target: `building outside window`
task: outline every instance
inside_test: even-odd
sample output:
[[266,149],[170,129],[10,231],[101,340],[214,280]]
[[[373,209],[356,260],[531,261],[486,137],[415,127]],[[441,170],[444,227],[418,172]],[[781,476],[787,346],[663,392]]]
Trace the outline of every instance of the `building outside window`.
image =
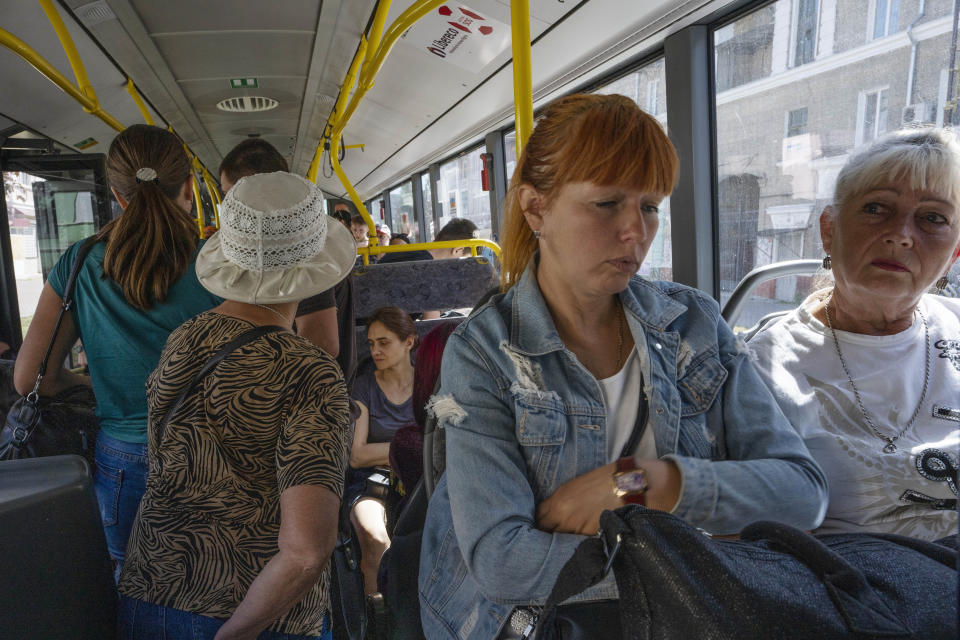
[[805,107],[788,112],[787,119],[786,137],[792,137],[806,133],[807,127],[807,109]]
[[[721,302],[726,302],[735,285],[752,269],[777,261],[801,258],[821,259],[824,255],[819,230],[819,215],[832,201],[837,174],[852,153],[903,126],[934,125],[945,109],[949,74],[941,71],[953,67],[949,54],[953,29],[953,6],[948,1],[919,3],[896,0],[777,0],[720,26],[714,32],[717,175],[718,264]],[[769,312],[794,308],[811,292],[812,278],[796,276],[765,284],[756,291],[739,323],[744,329]],[[901,38],[873,38],[874,33],[896,34],[900,24],[914,23],[915,56]]]
[[865,144],[874,141],[887,131],[888,107],[888,91],[884,88],[861,93],[858,102],[857,133],[858,144]]
[[873,21],[872,28],[872,36],[874,39],[883,37],[898,32],[898,28],[900,12],[900,0],[875,0],[872,3]]
[[818,23],[818,0],[797,0],[794,61],[794,66],[798,66],[812,62],[816,54]]

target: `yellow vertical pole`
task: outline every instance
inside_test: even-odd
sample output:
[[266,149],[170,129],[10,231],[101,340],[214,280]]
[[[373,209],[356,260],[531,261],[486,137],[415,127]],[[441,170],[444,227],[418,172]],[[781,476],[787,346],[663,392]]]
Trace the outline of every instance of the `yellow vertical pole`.
[[531,53],[529,0],[511,0],[511,21],[515,109],[516,151],[518,162],[523,148],[533,129]]
[[51,0],[38,0],[59,38],[76,77],[78,88],[87,98],[97,103],[97,98],[71,36]]
[[155,126],[155,123],[146,106],[130,78],[127,78],[126,89],[129,94],[130,94],[141,113],[146,124]]

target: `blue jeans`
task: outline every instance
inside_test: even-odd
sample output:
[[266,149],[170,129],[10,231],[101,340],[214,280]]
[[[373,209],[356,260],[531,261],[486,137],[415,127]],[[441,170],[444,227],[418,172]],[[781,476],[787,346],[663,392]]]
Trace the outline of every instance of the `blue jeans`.
[[[225,620],[201,615],[181,610],[166,607],[126,596],[120,595],[118,613],[117,640],[212,640]],[[333,640],[328,615],[324,620],[322,632],[319,636],[307,636],[266,630],[257,635],[257,640]]]
[[94,482],[109,553],[117,564],[117,577],[124,559],[127,543],[141,498],[145,492],[148,467],[147,444],[128,443],[109,436],[101,430],[98,434],[95,453],[96,468]]

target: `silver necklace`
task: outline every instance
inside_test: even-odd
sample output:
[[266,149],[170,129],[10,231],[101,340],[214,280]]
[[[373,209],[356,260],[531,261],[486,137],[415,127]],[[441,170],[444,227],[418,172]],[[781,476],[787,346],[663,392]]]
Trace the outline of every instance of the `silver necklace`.
[[925,341],[925,375],[922,393],[915,411],[907,424],[897,435],[892,438],[883,434],[877,427],[865,409],[861,397],[842,354],[836,332],[833,327],[830,316],[830,302],[833,296],[832,291],[825,303],[825,312],[827,323],[832,335],[836,351],[857,401],[861,414],[874,435],[887,443],[883,448],[884,453],[893,453],[897,451],[896,441],[910,429],[916,420],[924,403],[928,388],[930,367],[929,348],[930,344],[928,327],[925,317],[918,307],[914,311],[919,315],[924,327]]
[[271,312],[283,319],[285,323],[289,323],[290,321],[285,315],[274,309],[265,305],[260,304],[256,303],[251,303],[255,306],[260,308]]

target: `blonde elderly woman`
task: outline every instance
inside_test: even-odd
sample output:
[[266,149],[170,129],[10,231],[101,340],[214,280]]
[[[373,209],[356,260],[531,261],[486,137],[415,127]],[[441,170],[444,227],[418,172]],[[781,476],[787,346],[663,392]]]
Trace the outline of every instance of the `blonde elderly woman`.
[[960,146],[953,134],[943,130],[929,129],[894,133],[849,160],[838,176],[833,204],[820,215],[820,229],[825,252],[824,267],[833,271],[834,286],[812,294],[800,307],[754,338],[751,345],[758,357],[758,367],[783,409],[826,474],[829,486],[829,508],[819,532],[887,532],[934,540],[957,532],[957,448],[960,437],[960,301],[926,294],[935,283],[942,289],[947,283],[946,274],[960,253]]
[[[283,171],[241,178],[222,202],[221,230],[205,244],[197,260],[197,276],[204,287],[226,301],[186,322],[170,334],[158,366],[147,381],[149,478],[133,528],[120,581],[119,638],[276,639],[330,637],[328,559],[333,547],[350,434],[347,392],[336,360],[291,330],[298,301],[330,288],[351,271],[356,245],[344,226],[323,215],[321,193],[308,181]],[[190,381],[220,349],[259,326],[274,329],[230,351],[213,370],[191,387]]]

